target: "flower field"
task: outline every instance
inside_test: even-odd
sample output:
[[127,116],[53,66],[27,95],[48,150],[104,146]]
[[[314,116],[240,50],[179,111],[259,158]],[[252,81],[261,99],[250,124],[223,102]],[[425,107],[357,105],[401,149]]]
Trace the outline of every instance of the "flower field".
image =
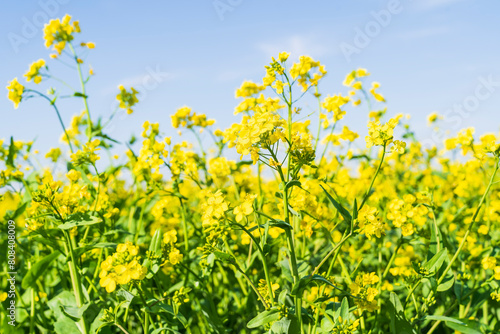
[[[38,153],[30,142],[11,137],[0,140],[0,215],[2,219],[0,297],[1,333],[268,333],[339,334],[496,333],[500,332],[500,197],[499,182],[500,134],[478,134],[468,127],[432,147],[424,147],[411,127],[408,115],[392,113],[384,98],[382,86],[364,68],[353,69],[338,86],[341,93],[322,91],[321,82],[327,72],[325,65],[308,56],[300,56],[295,64],[287,52],[280,53],[263,67],[262,82],[244,81],[235,93],[236,103],[231,127],[218,129],[216,121],[185,106],[171,113],[171,124],[144,122],[141,137],[119,143],[106,132],[108,123],[92,115],[86,88],[97,78],[86,60],[95,55],[96,44],[87,42],[78,22],[68,15],[45,24],[44,39],[49,55],[32,63],[26,72],[8,83],[8,97],[18,109],[30,98],[50,105],[60,124],[61,139],[50,151]],[[119,105],[113,114],[132,114],[142,96],[134,87],[120,86],[116,92]],[[80,101],[83,112],[73,116],[70,124],[64,124],[58,104],[64,97]],[[367,122],[368,136],[361,136],[342,123],[350,117]],[[51,64],[62,61],[73,66],[64,73],[52,73]],[[314,111],[305,111],[304,96],[315,98]],[[429,125],[438,129],[441,116],[433,113],[428,118]],[[64,80],[78,76],[80,87],[70,87]],[[47,91],[38,88],[48,82],[55,86]],[[179,131],[181,141],[166,135]]]

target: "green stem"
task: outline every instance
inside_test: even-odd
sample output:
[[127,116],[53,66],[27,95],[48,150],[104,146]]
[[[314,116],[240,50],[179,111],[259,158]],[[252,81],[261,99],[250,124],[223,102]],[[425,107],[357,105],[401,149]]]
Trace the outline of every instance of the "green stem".
[[265,277],[268,288],[269,295],[272,303],[274,302],[274,298],[271,281],[270,278],[269,271],[265,255],[260,245],[251,232],[248,231],[244,226],[237,223],[234,224],[236,225],[242,229],[251,239],[256,246],[261,257],[261,262],[262,260],[265,276]]
[[[323,152],[319,161],[318,164],[322,164],[321,163],[327,151],[330,141],[327,141],[324,148]],[[330,134],[328,135],[332,135],[336,127],[337,122],[334,122],[334,123],[330,131]]]
[[317,134],[315,142],[314,150],[316,151],[318,146],[321,129],[321,110],[322,110],[321,106],[320,95],[318,91],[318,87],[316,84],[315,89],[315,96],[317,97],[318,101],[318,125]]
[[80,63],[78,61],[78,57],[71,43],[68,43],[71,50],[75,59],[77,66],[78,73],[81,86],[85,109],[85,110],[87,117],[87,123],[88,127],[87,131],[88,141],[91,141],[92,135],[92,123],[89,109],[88,105],[86,92],[85,87],[85,82],[84,82]]
[[[65,247],[66,253],[69,253],[70,257],[70,261],[68,261],[68,265],[76,302],[78,308],[83,307],[83,296],[81,283],[80,278],[78,271],[76,267],[76,262],[73,248],[71,240],[69,235],[67,231],[63,231],[66,239]],[[78,323],[81,331],[85,334],[89,333],[88,332],[87,325],[84,319],[85,318],[81,318]]]
[[456,260],[464,246],[468,236],[470,233],[485,199],[489,192],[494,181],[496,175],[499,168],[499,157],[496,158],[495,164],[495,168],[485,192],[482,197],[476,210],[474,214],[471,222],[458,248],[447,267],[446,267],[441,276],[437,281],[437,285],[441,284],[449,270],[450,270],[455,260]]
[[56,112],[59,122],[65,134],[71,152],[74,153],[74,151],[68,134],[65,126],[62,120],[61,116],[57,107],[55,104],[55,101],[54,101],[44,94],[34,90],[28,89],[30,90],[26,90],[27,92],[31,92],[35,93],[41,97],[42,97],[48,101],[53,107]]
[[[30,317],[30,334],[34,333],[35,317],[35,300],[36,292],[34,287],[32,287],[31,290],[31,298]],[[29,261],[28,264],[28,269],[31,269],[31,261]]]
[[188,255],[189,249],[188,231],[186,217],[185,213],[185,209],[181,198],[179,198],[181,209],[182,222],[184,235],[184,244],[186,255]]
[[433,223],[435,231],[437,244],[436,247],[436,253],[438,253],[441,249],[440,241],[439,232],[438,226],[434,209],[432,206],[431,209],[433,216]]
[[383,147],[383,151],[382,156],[380,160],[380,162],[372,179],[369,187],[361,203],[359,209],[358,207],[358,212],[361,211],[361,210],[369,196],[376,178],[379,173],[380,170],[386,153],[386,143],[384,143]]
[[[253,283],[250,279],[245,273],[236,263],[232,263],[232,264],[245,278],[254,291],[255,292],[265,308],[265,309],[269,309],[270,307],[265,300]],[[272,295],[270,295],[271,301],[272,299]]]

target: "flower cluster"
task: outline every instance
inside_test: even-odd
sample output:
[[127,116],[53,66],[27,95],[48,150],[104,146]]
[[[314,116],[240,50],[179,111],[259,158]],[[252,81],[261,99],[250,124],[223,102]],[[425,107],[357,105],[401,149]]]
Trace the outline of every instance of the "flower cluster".
[[[394,129],[398,123],[401,116],[391,119],[385,124],[381,124],[380,121],[373,121],[369,122],[368,127],[368,131],[369,135],[365,137],[366,143],[366,147],[369,148],[373,146],[386,146],[393,142],[393,135]],[[403,145],[399,142],[395,144],[397,151]]]
[[10,84],[6,87],[8,91],[8,99],[12,101],[14,103],[14,107],[17,109],[22,99],[24,90],[24,86],[19,83],[16,77],[9,83]]
[[114,254],[107,257],[105,261],[102,262],[100,267],[101,271],[99,275],[100,279],[100,285],[109,293],[113,292],[116,288],[117,284],[124,285],[128,284],[131,282],[143,280],[146,277],[147,269],[140,264],[139,247],[129,242],[118,245]]
[[376,207],[371,207],[367,205],[358,213],[358,225],[361,233],[365,234],[369,241],[374,234],[378,238],[382,237],[387,229],[386,225],[379,216],[379,213]]
[[171,119],[172,125],[175,128],[183,127],[189,129],[196,127],[205,128],[215,123],[215,120],[209,119],[208,120],[205,114],[198,114],[193,112],[191,108],[185,106],[178,109],[174,115],[171,115]]
[[71,15],[66,15],[61,19],[54,19],[44,26],[44,31],[45,46],[49,48],[54,45],[54,50],[56,50],[59,56],[65,48],[67,43],[71,42],[74,38],[74,33],[80,33],[79,21],[70,22],[71,20]]
[[101,149],[98,147],[101,143],[99,139],[95,139],[90,142],[82,146],[82,150],[79,150],[70,156],[72,161],[75,165],[92,164],[96,164],[94,163],[101,158],[95,152]]
[[33,62],[30,66],[29,70],[25,73],[26,81],[30,82],[32,79],[35,84],[39,84],[42,80],[42,76],[40,72],[41,68],[45,67],[45,60],[41,59],[37,61]]
[[375,284],[379,282],[379,278],[373,271],[372,273],[368,273],[357,276],[355,282],[351,283],[349,287],[352,294],[358,298],[354,299],[360,313],[366,310],[367,311],[372,312],[378,309],[377,302],[375,299],[379,292],[377,288],[371,287]]
[[121,85],[117,88],[119,88],[120,92],[116,97],[116,98],[119,102],[119,108],[124,109],[126,109],[127,114],[131,114],[134,112],[133,111],[132,107],[139,102],[138,98],[137,97],[138,91],[131,87],[129,92],[126,90],[123,85]]
[[405,237],[414,234],[414,223],[418,226],[423,226],[428,219],[429,211],[425,205],[421,205],[417,202],[417,198],[411,194],[405,194],[402,199],[394,199],[389,203],[388,208],[387,218],[392,221],[395,227],[401,228],[402,233]]

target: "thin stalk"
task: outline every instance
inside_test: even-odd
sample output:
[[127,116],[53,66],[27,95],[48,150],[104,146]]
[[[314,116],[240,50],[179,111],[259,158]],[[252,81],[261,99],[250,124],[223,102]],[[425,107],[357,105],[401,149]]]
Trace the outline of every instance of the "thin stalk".
[[382,156],[380,160],[380,162],[372,179],[369,187],[358,209],[358,211],[362,211],[361,210],[369,196],[376,178],[379,173],[380,170],[386,153],[386,144],[384,144],[383,147],[383,151]]
[[[76,267],[76,263],[72,243],[67,231],[63,231],[66,239],[65,247],[66,253],[69,253],[70,257],[70,261],[68,261],[68,265],[76,302],[78,308],[83,307],[83,295],[81,285],[80,277],[78,271]],[[85,318],[81,318],[78,323],[81,330],[84,334],[88,333],[87,325],[84,319]]]
[[441,276],[437,281],[437,285],[441,284],[449,270],[450,270],[454,262],[457,258],[462,250],[475,222],[481,208],[485,200],[485,199],[489,192],[496,176],[497,172],[499,168],[499,158],[497,157],[495,164],[495,168],[488,185],[486,190],[482,197],[476,210],[474,214],[471,222],[457,250],[451,260],[449,264],[445,269]]
[[[35,300],[36,292],[34,287],[32,287],[31,290],[31,296],[30,315],[30,334],[34,333],[35,317]],[[28,269],[31,269],[31,259],[28,263]]]
[[265,255],[260,245],[251,232],[250,232],[243,226],[239,224],[235,223],[235,225],[236,225],[242,229],[251,239],[256,246],[261,257],[261,260],[263,264],[264,272],[269,294],[272,302],[274,302],[274,298],[271,281],[270,278],[269,271]]
[[71,152],[74,153],[74,151],[68,134],[65,126],[62,120],[61,116],[57,107],[54,101],[44,94],[34,90],[29,89],[25,91],[27,91],[32,92],[47,100],[53,107],[56,112],[59,122],[65,134]]
[[181,209],[181,213],[183,229],[184,237],[184,244],[186,255],[188,255],[189,249],[188,231],[187,226],[187,222],[186,218],[184,205],[182,200],[183,199],[179,198]]
[[321,106],[320,95],[318,90],[318,86],[316,84],[315,89],[315,96],[317,97],[318,101],[318,125],[317,134],[315,142],[314,150],[316,151],[318,146],[321,129],[321,110],[322,110]]
[[85,110],[87,117],[87,127],[88,125],[87,132],[88,140],[90,143],[92,136],[92,123],[89,109],[88,105],[86,92],[85,87],[85,81],[84,83],[81,67],[79,62],[78,61],[78,57],[71,43],[68,43],[71,51],[72,51],[76,63],[81,86],[85,109]]
[[[269,309],[270,307],[265,300],[253,283],[250,279],[245,273],[236,263],[232,263],[232,264],[245,278],[254,291],[255,292],[265,308],[265,309]],[[270,297],[272,301],[272,293],[270,296]]]

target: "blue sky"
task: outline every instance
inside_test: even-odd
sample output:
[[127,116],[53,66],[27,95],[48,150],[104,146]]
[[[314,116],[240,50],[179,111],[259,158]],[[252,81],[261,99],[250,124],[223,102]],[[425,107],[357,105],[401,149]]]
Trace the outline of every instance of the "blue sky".
[[[447,115],[442,127],[453,133],[464,127],[475,126],[478,134],[499,131],[500,82],[499,1],[445,0],[338,1],[248,0],[110,1],[43,0],[39,1],[8,1],[0,15],[0,80],[4,86],[14,77],[22,77],[31,62],[40,58],[48,59],[49,52],[44,46],[40,20],[64,16],[67,12],[80,22],[82,32],[75,41],[94,41],[96,45],[86,59],[96,72],[88,87],[89,100],[92,116],[107,118],[114,108],[118,85],[135,86],[141,91],[141,101],[132,115],[116,117],[109,135],[120,140],[126,140],[131,133],[140,134],[143,121],[160,122],[166,136],[176,132],[170,128],[170,115],[185,104],[215,120],[221,129],[239,120],[232,112],[238,102],[234,97],[234,91],[245,79],[260,81],[265,72],[264,66],[281,51],[289,51],[293,60],[304,53],[324,63],[329,73],[319,87],[324,95],[347,91],[341,85],[344,75],[358,67],[367,68],[371,73],[370,79],[381,82],[380,92],[387,98],[388,114],[408,113],[412,115],[412,124],[421,139],[432,138],[426,124],[426,116],[434,111]],[[42,100],[28,100],[15,111],[5,92],[0,94],[0,138],[36,139],[35,147],[43,153],[57,144],[62,131],[53,110]],[[366,129],[367,108],[349,109],[344,123],[363,133]],[[60,107],[64,121],[67,125],[72,116],[84,109],[80,100],[62,101]],[[60,75],[76,85],[76,72],[66,72]],[[306,98],[303,103],[304,110],[313,110],[316,105]],[[23,37],[21,44],[12,44],[13,37]],[[56,71],[65,70],[61,66],[48,62]]]

